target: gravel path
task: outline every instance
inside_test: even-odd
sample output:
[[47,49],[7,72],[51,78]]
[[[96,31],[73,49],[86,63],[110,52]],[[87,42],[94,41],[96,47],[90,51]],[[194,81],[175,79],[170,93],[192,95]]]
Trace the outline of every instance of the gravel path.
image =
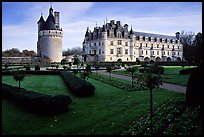
[[[186,86],[176,85],[177,84],[166,83],[162,82],[162,84],[161,88],[177,92],[182,93],[184,93],[185,95],[186,91]],[[133,79],[131,77],[122,75],[115,74],[111,73],[111,77],[113,77],[126,80],[130,81]],[[100,70],[102,71],[99,71],[99,73],[105,75],[109,76],[109,72],[108,74],[104,69],[104,71]]]

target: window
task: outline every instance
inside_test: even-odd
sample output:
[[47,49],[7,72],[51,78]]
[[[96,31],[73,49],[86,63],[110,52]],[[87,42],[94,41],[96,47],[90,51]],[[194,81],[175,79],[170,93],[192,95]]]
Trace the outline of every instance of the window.
[[99,54],[101,54],[101,49],[99,49]]
[[125,46],[128,46],[128,42],[125,42]]
[[159,55],[159,51],[157,51],[157,55]]
[[110,45],[113,45],[113,41],[110,41]]
[[110,57],[110,60],[112,60],[112,57]]
[[178,48],[179,50],[179,45]]
[[147,56],[148,52],[146,49],[146,54]]
[[118,45],[122,45],[122,40],[118,40]]
[[125,54],[128,54],[128,49],[125,49]]
[[143,51],[142,49],[142,53],[143,55]]
[[140,49],[142,47],[142,43],[140,43]]
[[147,44],[146,42],[146,46],[147,48]]
[[165,56],[165,51],[163,52],[164,54]]
[[159,48],[159,44],[157,44],[157,48]]
[[128,57],[127,60],[128,62]]
[[167,45],[167,48],[169,48],[169,45]]
[[101,45],[100,41],[99,43],[99,47]]
[[178,54],[179,56],[179,51]]
[[121,48],[117,48],[117,54],[121,54]]
[[153,49],[153,44],[151,44],[151,49]]
[[94,43],[94,46],[96,46],[96,43]]
[[154,51],[152,51],[153,56],[154,55]]
[[167,55],[169,55],[169,51],[168,50]]
[[91,50],[89,50],[89,54],[91,54]]
[[110,54],[114,54],[113,49],[110,49]]

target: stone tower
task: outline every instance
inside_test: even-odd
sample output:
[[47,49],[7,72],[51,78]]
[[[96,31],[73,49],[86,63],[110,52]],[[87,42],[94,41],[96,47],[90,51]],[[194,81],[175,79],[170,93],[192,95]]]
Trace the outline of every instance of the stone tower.
[[37,23],[38,25],[38,32],[37,51],[37,55],[40,56],[42,61],[51,62],[61,62],[62,58],[62,39],[63,35],[62,28],[60,30],[60,25],[59,12],[54,12],[54,16],[53,14],[53,10],[50,6],[49,13],[47,20],[45,21],[42,15]]

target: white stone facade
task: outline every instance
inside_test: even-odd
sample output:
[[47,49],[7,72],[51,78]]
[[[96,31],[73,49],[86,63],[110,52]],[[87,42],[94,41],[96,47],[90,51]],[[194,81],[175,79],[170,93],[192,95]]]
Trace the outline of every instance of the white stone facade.
[[[163,35],[154,34],[138,32],[133,32],[132,28],[128,32],[128,26],[126,23],[123,28],[118,20],[116,25],[113,20],[110,23],[106,23],[103,27],[96,27],[93,32],[87,30],[83,44],[83,49],[82,54],[85,62],[115,62],[119,61],[126,62],[135,62],[136,60],[145,61],[149,62],[150,60],[158,62],[163,61],[181,61],[183,56],[183,46],[180,42],[179,37],[179,33],[176,33],[176,37]],[[111,33],[112,30],[112,35]]]

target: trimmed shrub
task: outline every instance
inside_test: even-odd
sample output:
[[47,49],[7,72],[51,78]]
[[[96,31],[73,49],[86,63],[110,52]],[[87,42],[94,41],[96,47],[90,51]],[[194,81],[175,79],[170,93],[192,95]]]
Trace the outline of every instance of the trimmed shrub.
[[64,95],[60,95],[54,96],[43,94],[38,92],[28,91],[24,89],[20,88],[19,88],[5,84],[2,84],[2,96],[13,102],[17,105],[22,107],[28,111],[40,114],[44,114],[48,115],[57,114],[63,112],[67,110],[69,104],[72,102],[69,96]]
[[85,82],[80,78],[76,76],[69,72],[61,72],[61,75],[66,84],[74,96],[81,97],[93,96],[95,91],[95,86],[94,86],[89,82],[85,81],[87,82]]
[[35,70],[40,70],[40,66],[38,65],[36,65],[35,68]]
[[181,75],[184,74],[188,74],[192,73],[195,69],[196,68],[187,68],[189,69],[184,69],[179,71],[179,75],[180,73]]
[[31,66],[26,66],[26,70],[31,70],[30,67]]

